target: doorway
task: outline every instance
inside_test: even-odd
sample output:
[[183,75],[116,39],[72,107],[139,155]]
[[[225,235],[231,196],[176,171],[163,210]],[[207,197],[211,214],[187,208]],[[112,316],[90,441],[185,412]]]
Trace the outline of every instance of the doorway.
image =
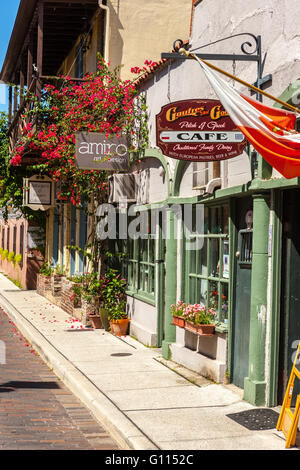
[[[278,369],[278,404],[282,404],[288,380],[290,375],[297,346],[300,340],[300,222],[299,211],[300,189],[287,190],[283,193],[282,248],[281,293],[280,318],[279,364]],[[292,406],[295,406],[296,397],[300,392],[300,381],[296,378],[295,383]]]
[[244,388],[244,378],[248,376],[249,358],[249,342],[250,320],[251,290],[252,254],[252,239],[253,235],[252,220],[252,200],[250,198],[238,200],[236,204],[236,242],[234,278],[232,326],[232,382],[240,388]]

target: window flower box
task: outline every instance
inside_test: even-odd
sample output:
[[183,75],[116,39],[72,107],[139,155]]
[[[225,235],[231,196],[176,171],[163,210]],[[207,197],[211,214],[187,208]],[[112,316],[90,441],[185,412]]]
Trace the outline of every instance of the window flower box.
[[179,327],[184,328],[185,326],[185,318],[181,316],[175,316],[174,314],[172,324]]

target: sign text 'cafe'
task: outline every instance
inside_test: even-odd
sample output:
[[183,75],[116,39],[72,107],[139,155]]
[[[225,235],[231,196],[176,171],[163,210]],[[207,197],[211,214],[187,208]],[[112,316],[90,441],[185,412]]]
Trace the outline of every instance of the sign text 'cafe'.
[[241,154],[246,144],[246,140],[244,136],[235,125],[221,104],[219,100],[202,99],[204,100],[187,100],[170,103],[162,108],[156,119],[157,145],[165,155],[177,159],[195,161],[212,161],[228,159]]

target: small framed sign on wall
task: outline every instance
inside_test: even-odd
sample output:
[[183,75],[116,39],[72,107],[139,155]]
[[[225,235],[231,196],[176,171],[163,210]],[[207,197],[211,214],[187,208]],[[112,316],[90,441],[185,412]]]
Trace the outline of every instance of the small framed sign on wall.
[[34,210],[42,210],[44,211],[54,207],[55,198],[54,197],[54,182],[50,177],[44,176],[35,175],[29,178],[25,178],[23,182],[23,205],[30,208]]

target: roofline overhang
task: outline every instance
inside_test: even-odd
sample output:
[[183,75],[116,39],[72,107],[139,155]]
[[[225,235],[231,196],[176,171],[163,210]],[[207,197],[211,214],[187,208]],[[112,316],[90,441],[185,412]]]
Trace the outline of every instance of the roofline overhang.
[[[8,84],[10,83],[14,83],[14,77],[23,48],[26,44],[27,37],[34,18],[35,11],[36,11],[40,0],[20,0],[20,4],[17,13],[14,25],[0,75],[0,80]],[[98,0],[65,0],[65,4],[70,4],[74,3],[78,4],[82,3],[83,4],[87,3],[98,5]],[[42,0],[43,3],[55,3],[55,0]],[[58,3],[63,3],[64,0],[57,0]]]
[[35,11],[37,6],[38,0],[21,0],[16,17],[6,54],[3,64],[0,77],[1,80],[7,83],[11,83],[13,80],[13,75],[15,71],[28,31],[30,25]]

